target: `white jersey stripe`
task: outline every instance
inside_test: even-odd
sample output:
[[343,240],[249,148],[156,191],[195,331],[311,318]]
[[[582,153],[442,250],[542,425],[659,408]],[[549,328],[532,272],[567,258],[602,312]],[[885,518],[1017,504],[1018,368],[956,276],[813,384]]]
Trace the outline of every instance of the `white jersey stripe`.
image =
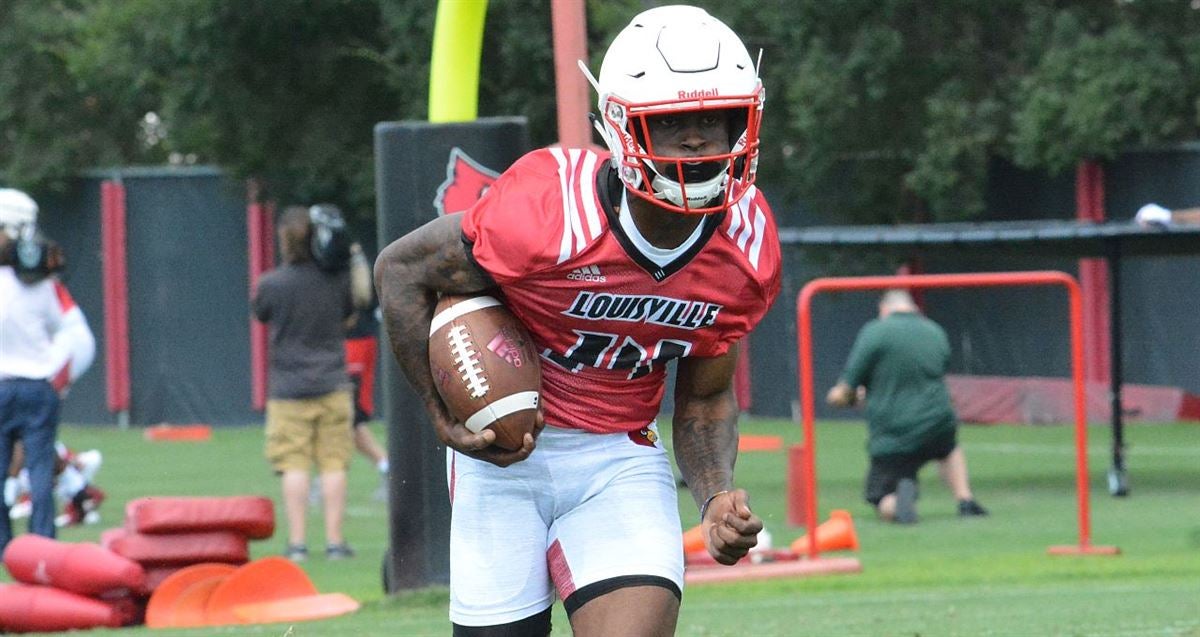
[[564,196],[569,203],[569,214],[572,224],[572,230],[575,241],[575,252],[580,253],[586,245],[586,240],[583,234],[583,223],[580,216],[579,205],[576,196],[577,169],[579,162],[580,149],[569,149],[569,161],[566,167],[568,183],[568,189]]
[[472,433],[478,433],[495,421],[508,415],[524,410],[537,409],[539,400],[539,391],[527,391],[513,394],[504,397],[482,408],[470,416],[464,424]]
[[601,234],[600,221],[598,208],[596,204],[594,175],[596,162],[599,158],[594,152],[585,151],[581,173],[580,184],[580,199],[587,223],[589,237],[594,240]]
[[741,202],[737,202],[729,209],[729,215],[730,219],[727,234],[731,238],[735,236],[741,224],[741,216],[739,211],[741,206]]
[[759,205],[754,205],[754,239],[751,245],[748,255],[752,266],[757,272],[760,253],[766,221],[766,217]]
[[431,336],[448,323],[468,313],[489,307],[501,305],[498,300],[490,296],[478,296],[458,302],[439,313],[432,320],[429,334]]
[[559,167],[558,171],[562,198],[563,220],[563,233],[560,244],[560,253],[557,263],[564,263],[571,255],[571,247],[572,227],[569,204],[570,194],[567,189],[566,172],[566,159],[561,148],[549,148],[550,152],[557,162]]
[[739,249],[744,251],[748,240],[753,230],[749,216],[749,202],[744,200],[736,207],[742,219],[743,228],[737,239],[737,244]]

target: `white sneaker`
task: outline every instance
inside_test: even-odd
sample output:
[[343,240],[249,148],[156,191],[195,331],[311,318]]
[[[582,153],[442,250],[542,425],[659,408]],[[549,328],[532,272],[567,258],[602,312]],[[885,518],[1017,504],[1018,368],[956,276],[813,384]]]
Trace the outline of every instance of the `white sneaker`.
[[17,520],[30,517],[32,512],[32,504],[30,500],[23,500],[10,507],[10,519]]

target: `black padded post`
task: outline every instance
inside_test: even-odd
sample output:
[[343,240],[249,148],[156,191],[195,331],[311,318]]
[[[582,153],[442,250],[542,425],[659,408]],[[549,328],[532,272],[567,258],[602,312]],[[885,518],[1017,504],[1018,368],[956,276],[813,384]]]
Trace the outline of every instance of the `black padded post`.
[[[530,148],[525,118],[484,118],[471,122],[439,124],[424,122],[390,122],[377,124],[375,134],[378,244],[381,249],[397,238],[435,218],[444,208],[446,213],[481,194],[479,185],[503,170]],[[387,592],[449,582],[448,546],[450,509],[446,480],[444,447],[437,440],[422,404],[406,382],[387,345],[386,335],[381,335],[381,390],[384,416],[387,422],[390,470],[389,501],[390,546],[383,567]]]

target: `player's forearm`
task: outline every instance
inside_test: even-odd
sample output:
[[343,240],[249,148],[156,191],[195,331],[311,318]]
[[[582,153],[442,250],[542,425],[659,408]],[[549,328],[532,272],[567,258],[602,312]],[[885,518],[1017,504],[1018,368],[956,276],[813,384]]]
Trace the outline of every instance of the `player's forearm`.
[[738,410],[735,398],[731,389],[706,398],[676,397],[676,411],[672,429],[672,438],[676,461],[698,507],[702,506],[706,499],[713,494],[733,488],[734,467],[737,454],[738,431],[737,424]]
[[380,289],[380,301],[386,333],[391,350],[403,374],[432,415],[446,415],[445,409],[436,393],[429,371],[428,356],[428,331],[437,297],[430,290],[422,290],[416,286],[392,284]]
[[431,322],[439,293],[474,293],[490,287],[486,275],[469,263],[461,241],[461,215],[450,215],[437,219],[393,242],[380,253],[374,268],[374,281],[391,349],[402,371],[427,408],[436,425],[453,422],[435,388],[429,367],[428,341]]
[[1172,223],[1188,225],[1200,225],[1200,208],[1188,208],[1186,209],[1180,209],[1172,211]]
[[419,282],[411,257],[401,249],[401,240],[394,243],[381,253],[374,270],[375,282],[386,332],[391,350],[402,372],[431,415],[436,418],[450,419],[436,391],[429,371],[428,352],[428,334],[437,298],[436,291]]

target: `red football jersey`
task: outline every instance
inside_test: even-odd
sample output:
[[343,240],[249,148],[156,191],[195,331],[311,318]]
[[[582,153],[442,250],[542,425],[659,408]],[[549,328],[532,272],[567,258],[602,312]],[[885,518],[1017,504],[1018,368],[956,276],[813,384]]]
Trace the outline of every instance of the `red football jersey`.
[[780,290],[780,251],[774,219],[763,196],[754,187],[728,211],[704,218],[701,238],[671,263],[660,267],[637,251],[620,225],[618,214],[622,186],[605,155],[586,150],[553,148],[530,152],[509,168],[471,209],[463,213],[462,232],[473,260],[498,283],[507,307],[527,326],[543,358],[542,400],[547,424],[598,432],[620,432],[640,429],[656,418],[664,391],[666,362],[684,356],[714,357],[721,354],[755,327]]

